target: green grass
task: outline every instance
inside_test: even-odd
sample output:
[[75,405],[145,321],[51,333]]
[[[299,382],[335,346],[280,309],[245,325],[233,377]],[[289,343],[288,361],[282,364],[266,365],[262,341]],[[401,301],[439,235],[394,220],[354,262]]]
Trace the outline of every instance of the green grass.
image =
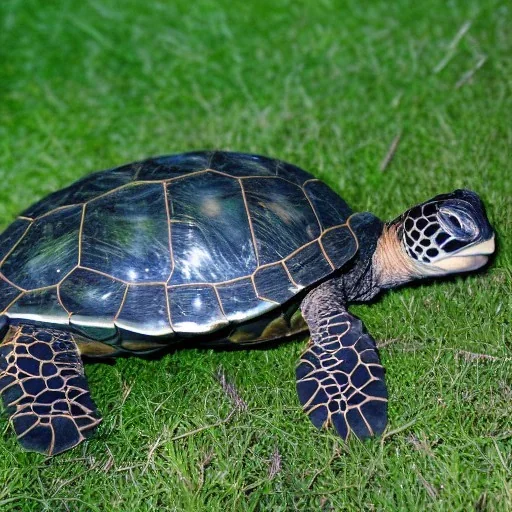
[[[488,272],[388,293],[378,304],[353,308],[384,347],[381,351],[391,397],[389,431],[383,439],[343,444],[330,432],[317,433],[300,410],[294,388],[294,365],[304,345],[304,339],[266,351],[226,352],[183,350],[153,362],[133,358],[86,368],[93,395],[105,419],[96,438],[54,460],[20,450],[5,421],[0,440],[0,507],[1,511],[80,510],[223,510],[301,510],[507,511],[512,509],[512,377],[511,365],[512,227],[512,74],[511,5],[497,0],[335,2],[328,0],[307,3],[263,0],[234,4],[228,1],[124,1],[2,0],[0,7],[0,227],[4,227],[31,202],[91,171],[154,155],[204,148],[219,148],[268,154],[296,163],[326,181],[356,209],[367,209],[386,219],[397,215],[414,202],[463,186],[480,192],[499,237],[499,254]],[[233,406],[215,376],[220,367],[248,406],[223,423]],[[383,173],[378,168],[396,134],[402,134],[395,158]],[[462,350],[494,357],[465,361]],[[270,467],[279,452],[280,466],[272,477]]]

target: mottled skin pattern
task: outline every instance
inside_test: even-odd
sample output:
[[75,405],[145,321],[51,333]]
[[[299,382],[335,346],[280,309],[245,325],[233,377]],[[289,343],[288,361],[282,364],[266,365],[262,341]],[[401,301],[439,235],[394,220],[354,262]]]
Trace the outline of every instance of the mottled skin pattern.
[[326,185],[295,166],[261,156],[212,151],[160,157],[91,175],[29,207],[0,237],[0,330],[4,339],[0,347],[0,391],[19,440],[25,448],[53,456],[82,442],[100,421],[85,379],[81,355],[107,357],[130,353],[144,354],[165,349],[175,343],[248,345],[276,340],[309,329],[312,338],[297,367],[297,394],[315,427],[333,426],[344,440],[352,435],[363,438],[383,432],[387,419],[387,392],[375,342],[358,319],[348,312],[349,303],[371,301],[380,291],[418,278],[474,269],[483,265],[494,248],[493,234],[479,198],[469,190],[436,197],[409,210],[388,225],[369,213],[355,213]]
[[298,396],[312,422],[317,428],[333,426],[343,439],[347,439],[352,431],[359,439],[382,433],[386,425],[387,393],[384,381],[384,370],[380,362],[375,343],[372,337],[364,332],[362,322],[344,310],[344,304],[328,294],[329,303],[333,309],[342,312],[336,315],[329,313],[319,318],[315,316],[309,300],[303,308],[303,313],[310,326],[312,334],[308,348],[302,355],[296,372]]
[[83,364],[72,335],[62,331],[50,329],[40,329],[30,326],[19,326],[10,328],[0,348],[0,387],[4,404],[8,411],[18,439],[22,446],[29,450],[43,451],[49,455],[54,455],[70,448],[83,441],[101,420],[91,398],[84,372]]

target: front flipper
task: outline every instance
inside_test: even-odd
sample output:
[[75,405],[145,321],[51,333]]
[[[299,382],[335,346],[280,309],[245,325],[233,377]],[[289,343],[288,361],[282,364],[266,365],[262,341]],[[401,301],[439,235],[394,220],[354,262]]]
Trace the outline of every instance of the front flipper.
[[384,378],[384,370],[380,362],[375,343],[371,336],[364,332],[362,322],[347,311],[332,316],[316,319],[308,319],[311,335],[310,344],[302,356],[296,371],[298,396],[306,412],[317,429],[333,425],[342,438],[347,439],[352,431],[360,439],[383,433],[387,420],[387,394]]
[[10,328],[0,349],[0,392],[21,445],[28,450],[54,455],[74,447],[84,439],[101,420],[90,395],[81,359],[76,345],[71,334],[63,331],[25,325]]

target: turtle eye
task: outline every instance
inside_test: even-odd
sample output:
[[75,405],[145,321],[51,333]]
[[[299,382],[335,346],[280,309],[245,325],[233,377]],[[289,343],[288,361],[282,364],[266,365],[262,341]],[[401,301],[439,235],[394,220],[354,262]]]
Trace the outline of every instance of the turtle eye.
[[438,215],[439,221],[443,229],[449,234],[455,238],[462,241],[469,241],[474,239],[478,234],[478,227],[467,213],[461,210],[452,208],[442,207],[439,210]]

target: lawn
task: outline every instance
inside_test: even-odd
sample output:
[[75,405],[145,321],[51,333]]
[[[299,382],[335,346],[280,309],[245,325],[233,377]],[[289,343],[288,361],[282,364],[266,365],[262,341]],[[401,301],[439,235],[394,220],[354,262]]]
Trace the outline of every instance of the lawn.
[[[36,200],[90,172],[150,156],[204,148],[218,148],[266,154],[296,163],[327,182],[357,210],[369,210],[389,220],[414,203],[463,186],[481,193],[498,236],[500,252],[486,272],[390,292],[374,305],[353,307],[380,344],[390,393],[389,426],[383,437],[365,442],[342,443],[332,432],[317,432],[301,411],[295,394],[294,367],[306,340],[300,339],[269,350],[239,351],[182,350],[152,361],[133,358],[86,366],[91,389],[104,420],[96,436],[78,448],[53,459],[22,451],[3,420],[0,439],[0,511],[78,510],[169,511],[313,510],[512,511],[512,342],[510,316],[512,301],[512,72],[511,5],[503,0],[303,2],[268,0],[234,3],[227,0],[127,1],[2,0],[0,12],[0,228],[7,227],[17,213]],[[395,157],[381,165],[395,140]]]

